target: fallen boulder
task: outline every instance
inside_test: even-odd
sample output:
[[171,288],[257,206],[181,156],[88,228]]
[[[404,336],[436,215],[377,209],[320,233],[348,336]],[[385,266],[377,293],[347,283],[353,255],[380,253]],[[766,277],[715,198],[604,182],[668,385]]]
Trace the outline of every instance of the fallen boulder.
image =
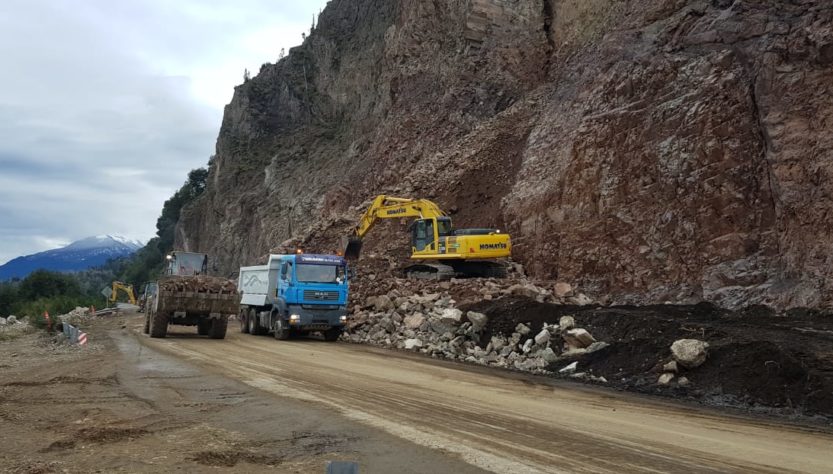
[[377,311],[384,312],[394,309],[394,305],[391,299],[386,295],[378,295],[373,302],[373,306]]
[[554,295],[559,298],[563,298],[572,294],[573,290],[572,286],[568,283],[564,282],[557,282],[554,287]]
[[668,372],[661,374],[659,378],[657,383],[660,385],[667,385],[674,379],[675,375],[675,374]]
[[476,332],[480,332],[486,325],[488,321],[488,318],[485,314],[472,311],[469,311],[466,316],[471,323],[473,328]]
[[405,349],[409,350],[418,349],[422,347],[423,346],[423,342],[419,339],[409,339],[405,340],[404,345]]
[[574,328],[576,329],[571,329],[562,334],[562,337],[569,346],[577,348],[587,348],[597,340],[586,330],[581,328]]
[[568,316],[562,316],[559,321],[559,325],[562,332],[564,332],[575,327],[575,321],[573,316],[566,315]]
[[577,362],[573,362],[559,370],[559,373],[564,374],[569,374],[573,373],[577,370],[577,366],[578,362],[576,361]]
[[544,345],[550,340],[550,333],[546,329],[542,329],[534,338],[535,342],[535,344],[543,346]]
[[686,368],[691,369],[698,367],[704,363],[707,357],[707,353],[708,343],[694,339],[681,339],[674,342],[671,346],[672,354],[676,362]]
[[14,324],[18,322],[18,321],[16,317],[17,316],[11,315],[6,318],[6,322],[9,324]]
[[405,317],[403,321],[404,325],[409,329],[414,330],[419,329],[426,320],[425,316],[420,313],[414,313]]

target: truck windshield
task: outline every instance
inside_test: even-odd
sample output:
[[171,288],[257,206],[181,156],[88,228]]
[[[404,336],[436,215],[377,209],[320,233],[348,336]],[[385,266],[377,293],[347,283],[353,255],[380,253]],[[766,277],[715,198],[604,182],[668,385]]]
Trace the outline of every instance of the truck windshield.
[[309,283],[343,283],[345,270],[343,266],[329,265],[305,264],[298,264],[296,268],[296,274],[298,282]]

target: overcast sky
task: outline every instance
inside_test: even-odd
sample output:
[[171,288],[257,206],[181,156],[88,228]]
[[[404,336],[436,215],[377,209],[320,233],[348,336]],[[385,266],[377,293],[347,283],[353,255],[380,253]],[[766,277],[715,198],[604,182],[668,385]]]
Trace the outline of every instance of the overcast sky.
[[224,107],[247,68],[255,74],[264,62],[276,62],[281,49],[295,46],[328,0],[1,0],[0,5],[0,264],[19,255],[47,250],[93,234],[118,234],[145,241],[155,234],[155,223],[164,201],[185,181],[188,170],[205,165],[213,151]]

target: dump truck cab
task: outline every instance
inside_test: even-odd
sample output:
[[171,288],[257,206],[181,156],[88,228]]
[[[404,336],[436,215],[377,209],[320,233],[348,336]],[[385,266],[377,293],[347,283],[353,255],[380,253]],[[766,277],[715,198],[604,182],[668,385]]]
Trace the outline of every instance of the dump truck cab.
[[241,331],[256,334],[273,333],[277,339],[286,339],[293,335],[301,335],[320,331],[326,340],[336,340],[343,330],[346,320],[349,287],[347,266],[344,258],[334,255],[308,254],[291,254],[287,255],[271,255],[266,265],[241,268],[237,289],[242,293],[240,317]]

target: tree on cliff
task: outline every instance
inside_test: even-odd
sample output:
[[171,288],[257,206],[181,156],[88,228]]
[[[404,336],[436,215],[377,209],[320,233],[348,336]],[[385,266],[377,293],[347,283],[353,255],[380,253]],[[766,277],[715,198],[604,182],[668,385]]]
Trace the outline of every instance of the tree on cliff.
[[155,278],[162,269],[165,254],[173,250],[175,235],[175,228],[182,209],[193,201],[205,190],[208,170],[204,168],[198,168],[190,171],[187,180],[179,190],[164,203],[161,214],[156,223],[157,236],[149,241],[145,247],[141,249],[133,256],[124,273],[122,279],[135,285],[140,285]]

